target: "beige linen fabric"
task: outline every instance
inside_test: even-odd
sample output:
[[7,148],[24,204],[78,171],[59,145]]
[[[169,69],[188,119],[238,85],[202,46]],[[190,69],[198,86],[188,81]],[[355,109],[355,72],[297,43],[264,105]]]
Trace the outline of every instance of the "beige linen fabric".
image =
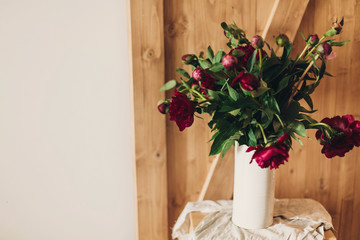
[[[228,200],[191,202],[188,203],[179,217],[173,229],[172,237],[181,240],[240,240],[244,239],[249,240],[279,240],[283,239],[292,240],[308,240],[312,239],[321,240],[324,238],[324,231],[332,228],[331,217],[324,207],[317,201],[310,199],[276,199],[274,209],[274,221],[272,225],[265,229],[253,230],[243,229],[236,226],[231,222],[232,210],[232,201]],[[208,214],[190,234],[189,231],[190,220],[189,215],[192,212],[202,212]]]

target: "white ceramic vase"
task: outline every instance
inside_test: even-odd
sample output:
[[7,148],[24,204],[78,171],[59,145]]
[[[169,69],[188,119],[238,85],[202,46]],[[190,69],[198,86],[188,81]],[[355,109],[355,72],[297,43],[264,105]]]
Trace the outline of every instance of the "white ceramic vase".
[[239,227],[250,229],[258,229],[265,228],[271,225],[273,221],[274,195],[275,185],[275,170],[270,170],[269,168],[263,169],[259,167],[255,160],[250,164],[249,164],[254,151],[247,153],[246,151],[248,147],[244,145],[239,146],[236,142],[235,149],[234,186],[232,222]]

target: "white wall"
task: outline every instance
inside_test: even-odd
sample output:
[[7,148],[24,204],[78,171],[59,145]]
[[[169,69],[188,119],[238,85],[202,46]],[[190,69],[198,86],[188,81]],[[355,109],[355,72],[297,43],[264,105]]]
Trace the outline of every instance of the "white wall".
[[130,240],[134,238],[133,185],[130,140],[130,119],[126,2],[122,0],[0,0],[0,240]]

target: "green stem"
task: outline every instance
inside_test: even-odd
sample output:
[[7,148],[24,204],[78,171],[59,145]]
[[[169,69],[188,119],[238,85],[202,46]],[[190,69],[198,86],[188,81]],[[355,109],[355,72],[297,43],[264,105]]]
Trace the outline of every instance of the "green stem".
[[259,71],[261,77],[262,62],[262,58],[261,49],[258,49],[259,57]]
[[314,127],[321,126],[323,127],[332,133],[336,132],[327,124],[323,123],[315,123],[307,125],[310,127]]
[[301,53],[297,58],[295,61],[295,63],[304,55],[309,45],[308,42],[305,47]]
[[206,101],[207,100],[202,94],[197,91],[193,89],[189,88],[190,91],[196,94],[200,97],[201,100]]
[[311,53],[312,55],[313,50],[315,49],[321,44],[322,40],[323,40],[327,37],[323,36],[316,45],[312,48],[310,50],[306,56],[305,57],[306,60],[307,58]]
[[264,131],[263,126],[262,128],[261,124],[257,123],[257,124],[259,127],[261,131],[264,141],[265,145],[267,144],[267,139],[265,134]]

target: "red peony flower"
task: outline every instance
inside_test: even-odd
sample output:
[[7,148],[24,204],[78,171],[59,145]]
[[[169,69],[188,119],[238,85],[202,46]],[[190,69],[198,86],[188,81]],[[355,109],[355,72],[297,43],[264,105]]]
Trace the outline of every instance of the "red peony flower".
[[353,148],[356,141],[359,140],[360,144],[360,138],[353,135],[353,130],[350,126],[354,123],[353,128],[357,130],[356,123],[352,115],[345,115],[341,117],[340,116],[336,116],[332,118],[324,118],[321,122],[326,124],[336,131],[341,134],[330,140],[326,135],[325,137],[323,133],[320,129],[316,133],[316,139],[320,140],[320,144],[323,145],[322,152],[327,158],[331,158],[337,156],[344,157],[345,153],[349,152]]
[[204,69],[200,68],[196,68],[192,73],[193,80],[194,78],[197,81],[201,81],[204,77],[205,79],[205,76],[206,74]]
[[257,90],[260,86],[260,82],[258,78],[254,75],[249,73],[244,73],[242,70],[239,75],[235,77],[230,85],[231,87],[235,87],[239,82],[241,86],[245,91],[252,91]]
[[270,169],[275,169],[279,167],[279,165],[284,164],[285,161],[288,161],[289,155],[288,150],[289,152],[289,147],[283,143],[290,136],[286,133],[279,138],[275,144],[265,148],[261,146],[253,147],[249,147],[246,152],[249,152],[255,150],[257,151],[253,154],[250,164],[254,159],[261,168],[265,168],[270,167]]
[[183,131],[186,127],[190,127],[193,123],[194,119],[194,109],[192,104],[185,94],[179,92],[175,92],[173,98],[172,96],[169,108],[170,119],[171,121],[175,121],[178,126],[180,131]]
[[200,82],[200,86],[203,88],[213,90],[215,89],[215,85],[216,79],[215,79],[209,74],[205,74],[205,76]]

